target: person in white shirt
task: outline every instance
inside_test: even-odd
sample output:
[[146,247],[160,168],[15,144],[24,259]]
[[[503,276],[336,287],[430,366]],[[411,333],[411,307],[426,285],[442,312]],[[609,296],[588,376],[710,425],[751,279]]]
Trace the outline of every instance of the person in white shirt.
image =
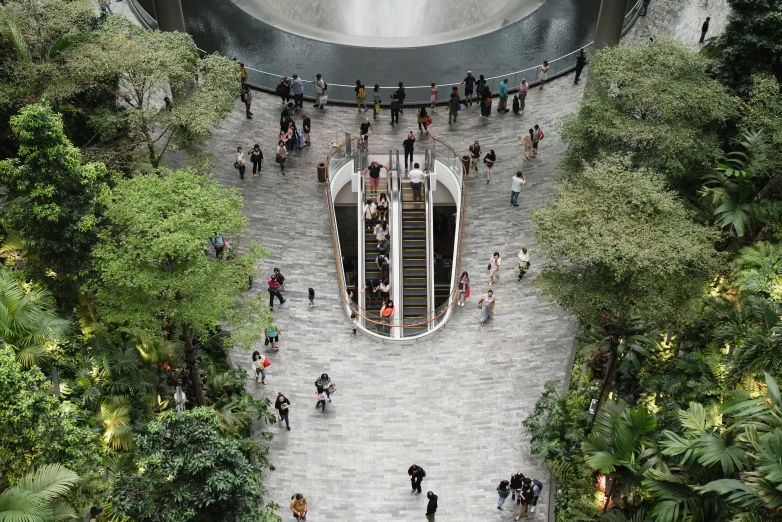
[[530,265],[530,257],[526,248],[522,248],[518,255],[519,269],[519,273],[517,281],[520,281],[529,269]]
[[408,175],[409,175],[411,187],[413,192],[413,201],[423,201],[421,190],[424,179],[429,175],[421,170],[420,169],[420,164],[416,163],[413,166],[413,170],[409,171]]
[[365,221],[366,225],[368,229],[372,229],[377,222],[377,208],[375,202],[369,198],[366,203],[363,209],[363,217]]
[[312,106],[319,107],[322,111],[326,103],[326,99],[325,92],[327,90],[327,86],[321,75],[322,74],[316,74],[316,80],[312,81],[315,85],[316,91],[316,103]]
[[516,175],[512,179],[512,188],[510,200],[510,205],[517,207],[519,206],[517,202],[520,191],[523,185],[526,184],[526,178],[523,176],[522,171],[517,171]]

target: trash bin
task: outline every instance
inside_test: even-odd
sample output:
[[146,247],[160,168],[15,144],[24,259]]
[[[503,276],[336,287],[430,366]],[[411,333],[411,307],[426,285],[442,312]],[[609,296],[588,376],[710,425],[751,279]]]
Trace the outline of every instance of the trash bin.
[[462,162],[465,174],[469,173],[470,169],[470,167],[471,157],[468,155],[466,155],[462,157]]
[[326,170],[327,166],[325,162],[321,162],[317,164],[317,169],[318,181],[321,182],[326,182]]

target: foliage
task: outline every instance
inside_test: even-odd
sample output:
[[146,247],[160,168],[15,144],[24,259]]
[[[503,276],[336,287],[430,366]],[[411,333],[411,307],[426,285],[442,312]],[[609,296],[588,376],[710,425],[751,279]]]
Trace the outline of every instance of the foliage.
[[782,0],[727,0],[730,7],[726,26],[717,43],[720,51],[719,69],[720,75],[724,82],[737,92],[745,94],[748,87],[747,79],[758,73],[773,74],[782,83]]
[[690,213],[673,193],[665,189],[659,177],[645,169],[634,169],[624,159],[612,158],[585,167],[578,181],[566,181],[557,195],[547,207],[533,213],[534,233],[543,254],[550,261],[536,281],[556,302],[586,322],[598,322],[601,313],[617,315],[630,308],[650,320],[661,323],[691,317],[693,302],[702,296],[706,283],[718,269],[721,256],[713,248],[717,232],[693,222]]
[[22,234],[27,249],[33,252],[37,277],[52,270],[60,277],[73,278],[83,270],[96,237],[95,231],[83,225],[85,217],[94,213],[93,202],[98,193],[106,187],[109,177],[104,165],[95,163],[82,164],[80,151],[65,136],[62,119],[45,101],[40,104],[26,105],[18,115],[11,118],[11,126],[19,142],[19,160],[6,160],[0,164],[0,178],[7,186],[12,200],[4,219],[8,226]]
[[140,435],[136,441],[137,471],[118,473],[110,489],[110,502],[116,511],[139,522],[191,522],[221,520],[228,522],[251,522],[276,520],[271,503],[263,507],[262,467],[268,466],[262,453],[254,441],[246,438],[234,439],[221,434],[219,417],[211,408],[197,408],[183,413],[166,412],[157,420],[149,423],[147,433]]
[[743,247],[733,261],[734,270],[730,277],[738,292],[743,296],[758,294],[767,296],[775,302],[782,303],[782,275],[778,272],[782,272],[782,245],[761,241]]
[[665,176],[671,185],[688,194],[690,186],[700,173],[710,169],[722,155],[717,130],[737,113],[738,101],[727,94],[727,89],[707,76],[708,60],[679,44],[660,37],[651,45],[622,45],[611,47],[594,54],[590,61],[590,81],[577,114],[564,119],[561,128],[562,136],[570,145],[563,169],[567,177],[574,176],[582,170],[582,162],[593,163],[603,154],[627,154],[634,165]]
[[49,464],[33,470],[24,475],[15,486],[11,487],[0,493],[0,519],[4,522],[57,522],[78,518],[75,510],[66,499],[67,495],[79,481],[79,476],[60,464]]
[[95,431],[83,425],[79,413],[73,405],[67,402],[60,402],[50,393],[51,385],[43,374],[36,368],[24,370],[9,351],[0,351],[0,402],[3,406],[0,411],[0,485],[9,480],[14,485],[30,466],[41,466],[47,464],[61,464],[83,475],[94,471],[99,465],[104,450]]
[[[199,59],[195,44],[189,35],[179,32],[147,31],[122,17],[109,17],[96,37],[68,51],[65,59],[68,66],[62,73],[57,90],[60,96],[69,96],[82,89],[85,84],[94,81],[123,101],[128,106],[126,110],[97,112],[92,123],[97,129],[127,128],[131,132],[129,139],[144,150],[150,164],[158,168],[161,159],[168,149],[207,143],[211,135],[208,127],[217,125],[233,109],[238,87],[236,79],[237,63],[215,54]],[[174,102],[170,108],[161,108],[163,95],[169,95]]]
[[[768,144],[755,159],[753,166],[756,176],[766,178],[778,177],[780,169],[782,169],[782,94],[780,88],[780,83],[774,77],[766,75],[756,75],[752,77],[749,97],[742,105],[742,127],[762,135]],[[779,199],[779,188],[775,189],[777,199]]]

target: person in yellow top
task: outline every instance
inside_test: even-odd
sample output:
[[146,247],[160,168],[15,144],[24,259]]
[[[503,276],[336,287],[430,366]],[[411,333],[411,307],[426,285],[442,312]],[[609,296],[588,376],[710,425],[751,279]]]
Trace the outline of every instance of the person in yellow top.
[[293,513],[294,518],[298,521],[302,522],[306,521],[307,507],[307,500],[301,493],[297,493],[291,497],[290,508]]
[[247,69],[243,63],[240,63],[239,76],[240,74],[240,81],[243,88],[245,84],[246,84],[248,75]]

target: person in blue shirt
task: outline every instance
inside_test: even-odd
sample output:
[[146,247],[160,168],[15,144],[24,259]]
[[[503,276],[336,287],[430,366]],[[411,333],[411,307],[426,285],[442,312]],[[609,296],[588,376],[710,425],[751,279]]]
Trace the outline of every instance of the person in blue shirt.
[[504,78],[499,85],[499,95],[500,99],[498,105],[498,112],[504,112],[506,113],[510,111],[507,107],[508,93],[508,78]]

